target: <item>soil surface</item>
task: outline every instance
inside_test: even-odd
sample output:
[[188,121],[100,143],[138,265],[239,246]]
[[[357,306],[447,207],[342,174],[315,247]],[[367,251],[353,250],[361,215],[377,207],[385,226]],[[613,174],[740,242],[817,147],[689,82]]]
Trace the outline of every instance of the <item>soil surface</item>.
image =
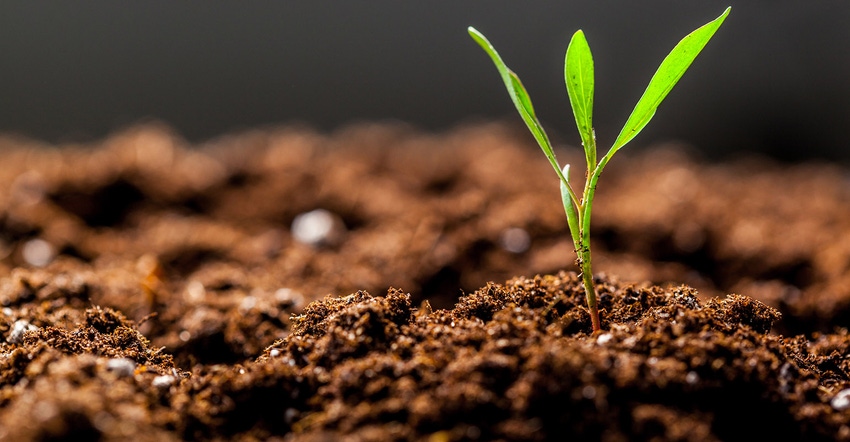
[[[634,155],[624,151],[609,165],[597,192],[593,241],[603,332],[592,334],[555,177],[546,159],[523,133],[499,124],[479,124],[440,134],[422,133],[401,125],[359,125],[327,135],[296,127],[250,131],[192,147],[162,125],[150,124],[126,130],[96,144],[49,146],[13,136],[0,139],[0,440],[566,440],[850,440],[850,306],[850,172],[833,164],[783,165],[761,157],[712,164],[680,146],[660,146]],[[557,149],[561,163],[583,164],[583,153],[563,145]]]

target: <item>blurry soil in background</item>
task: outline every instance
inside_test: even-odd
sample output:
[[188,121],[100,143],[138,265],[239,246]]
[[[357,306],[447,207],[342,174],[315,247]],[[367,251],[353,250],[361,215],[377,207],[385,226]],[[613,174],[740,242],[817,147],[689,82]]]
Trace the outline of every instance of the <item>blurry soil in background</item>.
[[[343,435],[369,440],[557,440],[569,435],[608,439],[729,440],[768,435],[816,439],[850,439],[850,373],[846,327],[850,318],[850,180],[847,169],[827,164],[782,165],[760,157],[714,165],[675,145],[618,154],[601,178],[593,214],[594,265],[601,285],[604,334],[592,335],[575,274],[572,248],[553,170],[524,134],[494,123],[471,126],[440,134],[425,134],[403,126],[363,124],[328,135],[301,128],[254,130],[191,147],[161,125],[138,126],[90,146],[46,146],[15,138],[0,138],[0,436],[12,440],[72,437],[139,440],[287,438],[332,441]],[[561,146],[558,159],[582,169],[583,153]]]

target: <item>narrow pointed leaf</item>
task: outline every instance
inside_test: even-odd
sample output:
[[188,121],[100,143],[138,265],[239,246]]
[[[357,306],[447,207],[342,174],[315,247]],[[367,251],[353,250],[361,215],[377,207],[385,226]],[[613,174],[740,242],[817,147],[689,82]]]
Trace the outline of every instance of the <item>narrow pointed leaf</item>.
[[594,95],[594,65],[591,51],[582,30],[578,30],[572,37],[567,50],[565,60],[565,81],[572,109],[581,138],[588,166],[588,170],[592,170],[596,164],[596,147],[593,132],[593,124],[592,119]]
[[514,72],[509,70],[508,72],[510,77],[512,87],[518,101],[515,104],[522,115],[523,111],[529,117],[534,120],[536,126],[542,131],[543,129],[539,125],[529,96],[520,79]]
[[682,39],[665,58],[652,78],[648,86],[607,155],[610,156],[636,136],[646,125],[654,115],[658,107],[725,20],[731,10],[730,6],[717,18],[694,31]]
[[560,189],[563,205],[568,222],[569,230],[575,246],[577,250],[580,246],[579,225],[579,219],[576,209],[574,205],[574,201],[570,193],[569,182],[570,165],[568,164],[564,166],[562,173],[567,182],[561,181],[560,184]]
[[498,53],[486,37],[474,28],[469,26],[468,31],[470,35],[482,48],[489,55],[500,74],[511,99],[520,115],[561,180],[565,181],[561,170],[553,151],[548,137],[542,126],[538,121],[529,96],[518,76],[506,66]]

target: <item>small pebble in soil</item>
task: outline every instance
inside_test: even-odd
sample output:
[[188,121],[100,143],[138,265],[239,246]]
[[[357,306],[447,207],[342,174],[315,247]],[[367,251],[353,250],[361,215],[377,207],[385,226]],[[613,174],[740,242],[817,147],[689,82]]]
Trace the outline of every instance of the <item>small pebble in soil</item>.
[[688,384],[693,385],[699,382],[699,374],[694,371],[689,371],[686,375],[685,380]]
[[300,214],[294,218],[291,228],[291,233],[295,240],[301,243],[313,246],[329,246],[337,244],[341,239],[345,231],[345,227],[342,221],[336,214],[324,209],[318,209]]
[[521,228],[508,228],[501,233],[500,239],[500,243],[503,248],[509,252],[516,254],[524,253],[529,249],[531,242],[531,238],[527,231]]
[[96,429],[101,432],[108,432],[110,429],[115,427],[118,423],[115,417],[114,417],[109,413],[105,411],[97,412],[91,420],[91,422]]
[[7,341],[13,344],[20,344],[23,340],[24,333],[28,331],[33,331],[38,330],[38,328],[25,320],[21,319],[16,321],[11,328]]
[[850,408],[850,389],[845,389],[837,393],[835,397],[831,401],[831,405],[834,409],[839,410],[844,410]]
[[582,396],[586,399],[591,400],[595,398],[596,396],[596,389],[592,386],[588,385],[582,388]]
[[21,250],[21,256],[25,262],[35,267],[43,267],[52,262],[56,255],[56,251],[54,246],[45,240],[36,238],[28,241],[24,244]]
[[602,333],[604,334],[600,334],[597,338],[597,344],[600,345],[604,345],[611,341],[613,339],[613,335],[610,333]]
[[167,375],[159,375],[154,378],[151,383],[152,386],[159,389],[164,389],[170,387],[176,380],[175,376]]
[[128,377],[133,376],[135,370],[136,362],[128,358],[118,358],[116,359],[111,359],[107,362],[106,367],[108,371],[112,372],[121,377]]
[[186,285],[185,300],[192,302],[200,302],[204,300],[206,296],[206,290],[203,284],[196,280],[192,280]]
[[36,171],[30,170],[19,175],[15,178],[10,187],[10,193],[15,202],[25,205],[34,205],[42,201],[46,192],[46,187],[42,175]]
[[275,299],[281,306],[288,307],[297,310],[303,306],[305,299],[303,295],[299,292],[289,288],[279,288],[274,295]]
[[285,423],[290,424],[294,422],[299,415],[300,414],[298,410],[293,408],[287,408],[284,413],[284,419]]
[[245,313],[249,312],[251,310],[256,306],[257,302],[257,298],[249,295],[244,297],[241,301],[238,308],[240,312]]
[[59,411],[56,405],[50,402],[46,401],[40,401],[35,404],[32,411],[31,415],[35,420],[42,423],[48,421],[52,419],[57,415],[58,415]]

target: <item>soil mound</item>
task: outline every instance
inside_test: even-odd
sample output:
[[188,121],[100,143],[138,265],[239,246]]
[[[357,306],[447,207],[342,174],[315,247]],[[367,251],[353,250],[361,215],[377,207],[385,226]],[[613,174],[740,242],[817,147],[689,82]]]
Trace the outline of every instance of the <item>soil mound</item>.
[[[846,324],[850,314],[850,240],[850,190],[844,168],[826,164],[781,165],[762,158],[711,164],[670,145],[616,159],[598,188],[593,239],[603,332],[592,334],[581,286],[574,273],[573,255],[554,176],[546,159],[520,134],[496,123],[462,128],[443,134],[425,134],[402,126],[360,125],[328,135],[296,128],[247,132],[191,147],[160,125],[139,126],[91,146],[44,146],[22,139],[0,138],[0,434],[3,440],[561,440],[571,437],[608,440],[736,440],[771,437],[802,440],[850,440],[850,372]],[[561,162],[582,163],[582,152],[558,147]]]

